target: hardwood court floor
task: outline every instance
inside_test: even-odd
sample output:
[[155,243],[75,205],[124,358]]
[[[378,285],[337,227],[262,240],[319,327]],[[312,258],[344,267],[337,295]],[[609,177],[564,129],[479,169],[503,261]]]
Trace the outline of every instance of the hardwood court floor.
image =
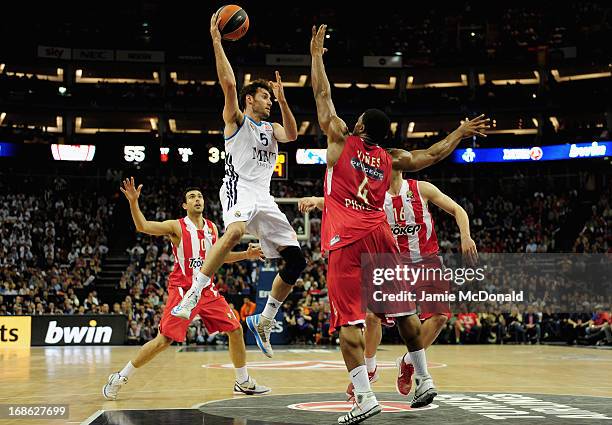
[[[231,398],[234,376],[232,368],[220,366],[230,363],[227,351],[185,351],[173,346],[133,375],[115,402],[103,400],[101,389],[109,374],[122,368],[134,355],[139,347],[59,347],[0,350],[0,404],[39,403],[69,404],[70,418],[66,420],[0,420],[0,424],[47,424],[80,423],[99,410],[158,408],[187,408],[207,401]],[[430,371],[440,392],[484,391],[603,396],[612,397],[612,351],[558,346],[451,346],[435,345],[428,350],[428,362],[433,366]],[[272,361],[253,348],[249,347],[248,362],[263,362],[267,369],[251,367],[250,374],[260,382],[273,388],[273,394],[328,392],[344,393],[347,383],[347,375],[341,364],[341,354],[337,350],[305,349],[277,350]],[[403,350],[401,346],[383,346],[377,356],[379,364],[388,364],[381,371],[381,380],[374,385],[374,391],[395,391],[395,368],[391,366]],[[282,364],[289,361],[298,363]]]

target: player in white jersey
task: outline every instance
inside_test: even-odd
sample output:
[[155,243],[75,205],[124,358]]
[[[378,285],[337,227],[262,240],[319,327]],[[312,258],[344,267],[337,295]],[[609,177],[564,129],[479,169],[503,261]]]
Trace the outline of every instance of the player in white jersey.
[[[459,228],[461,237],[461,251],[469,264],[474,264],[477,260],[477,252],[475,244],[470,235],[469,220],[468,215],[462,207],[432,184],[424,181],[404,180],[401,171],[393,170],[391,186],[387,192],[384,206],[386,215],[401,252],[411,263],[428,262],[436,261],[439,248],[432,218],[428,205],[430,201],[454,217]],[[421,305],[420,319],[423,323],[421,327],[421,337],[424,350],[434,342],[450,316],[448,304],[425,305]],[[372,384],[379,379],[376,364],[376,352],[382,338],[381,320],[376,314],[368,313],[366,317],[365,340],[365,357],[369,380]],[[411,388],[414,369],[408,354],[398,358],[398,374],[396,389],[401,394],[407,396]],[[316,208],[322,210],[325,198],[317,197],[306,197],[299,201],[300,211],[307,212]],[[431,293],[436,291],[429,283],[422,284],[421,291]],[[347,389],[347,396],[353,397],[353,383]]]
[[[194,284],[179,304],[172,311],[172,315],[186,319],[199,300],[201,291],[210,284],[210,278],[222,263],[225,255],[237,244],[247,232],[259,238],[264,255],[269,258],[283,257],[285,264],[275,279],[265,308],[261,313],[247,318],[246,322],[262,352],[270,358],[273,354],[269,339],[274,323],[274,318],[282,303],[292,290],[292,287],[307,264],[299,246],[296,233],[270,194],[270,183],[278,152],[278,144],[296,140],[298,135],[296,122],[286,100],[280,75],[276,71],[276,82],[257,80],[243,87],[238,97],[234,73],[222,47],[221,36],[217,26],[217,13],[211,17],[210,29],[215,55],[218,76],[225,98],[223,113],[226,158],[225,175],[220,192],[225,229],[225,233],[210,251],[195,279]],[[269,116],[272,104],[272,93],[276,99],[282,114],[282,125],[265,121]]]
[[[204,259],[217,238],[217,228],[211,221],[203,217],[204,201],[201,191],[196,188],[189,188],[185,191],[182,206],[187,214],[184,218],[159,222],[146,220],[137,203],[143,185],[136,188],[133,178],[124,180],[121,190],[129,201],[131,214],[137,231],[154,236],[167,236],[172,244],[175,263],[168,280],[168,296],[157,336],[142,346],[134,358],[126,364],[122,370],[111,374],[102,391],[104,397],[109,400],[115,400],[120,389],[125,385],[132,374],[146,364],[171,345],[173,341],[183,342],[190,322],[171,316],[170,309],[192,285],[192,272]],[[192,313],[190,320],[198,314],[209,332],[225,332],[229,340],[229,353],[235,369],[236,377],[233,390],[234,394],[257,395],[269,392],[270,388],[257,384],[248,374],[246,363],[246,350],[243,337],[242,326],[222,295],[215,290],[214,285],[210,285]],[[263,254],[259,248],[250,244],[248,251],[228,253],[224,260],[229,263],[246,259],[260,259]]]

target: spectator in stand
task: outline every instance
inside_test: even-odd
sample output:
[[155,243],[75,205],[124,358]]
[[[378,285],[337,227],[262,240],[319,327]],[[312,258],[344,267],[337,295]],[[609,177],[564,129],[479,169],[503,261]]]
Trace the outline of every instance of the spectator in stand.
[[525,332],[525,338],[529,338],[532,343],[540,344],[541,336],[541,332],[540,315],[535,312],[533,305],[529,305],[526,312],[523,317],[523,321]]
[[256,304],[247,297],[243,297],[243,304],[240,310],[240,314],[239,316],[242,322],[245,322],[246,318],[246,317],[250,316],[254,314],[256,309]]
[[141,336],[141,325],[137,322],[134,320],[132,320],[128,328],[128,333],[127,335],[128,343],[133,345],[137,345],[142,343]]
[[612,319],[609,312],[606,311],[602,305],[596,306],[596,311],[591,319],[587,322],[587,326],[585,328],[585,337],[584,342],[590,344],[603,345],[612,343],[612,339],[610,339],[610,322]]
[[512,307],[510,312],[505,319],[507,326],[508,333],[513,336],[516,343],[525,343],[525,328],[523,324],[523,315],[519,312],[519,307],[515,305]]
[[470,342],[477,343],[480,341],[481,327],[477,313],[468,313],[467,307],[464,303],[461,307],[461,312],[457,315],[457,319],[455,323],[455,340],[456,344]]

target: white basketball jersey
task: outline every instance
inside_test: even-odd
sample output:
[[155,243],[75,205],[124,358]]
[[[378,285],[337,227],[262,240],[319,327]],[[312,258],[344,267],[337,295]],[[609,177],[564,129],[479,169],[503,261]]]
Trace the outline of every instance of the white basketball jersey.
[[271,180],[278,154],[278,143],[274,136],[272,123],[264,121],[257,123],[245,114],[244,120],[235,133],[225,140],[225,176],[223,180],[226,193],[230,196],[235,193],[238,185],[251,187],[255,190],[269,194]]

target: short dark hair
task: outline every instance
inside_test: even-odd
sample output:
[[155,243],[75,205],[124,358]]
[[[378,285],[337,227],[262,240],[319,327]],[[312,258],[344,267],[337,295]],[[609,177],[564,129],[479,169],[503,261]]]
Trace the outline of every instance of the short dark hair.
[[246,108],[246,96],[249,95],[254,96],[259,88],[263,89],[268,91],[271,97],[273,92],[270,85],[267,80],[261,79],[257,79],[242,87],[240,91],[239,96],[240,104],[243,109]]
[[183,193],[183,198],[182,203],[185,203],[187,199],[187,194],[192,191],[198,191],[201,193],[203,193],[200,188],[196,187],[189,187],[185,189]]
[[363,113],[362,122],[364,126],[364,131],[372,143],[383,144],[390,134],[390,119],[384,112],[378,109],[368,109]]

